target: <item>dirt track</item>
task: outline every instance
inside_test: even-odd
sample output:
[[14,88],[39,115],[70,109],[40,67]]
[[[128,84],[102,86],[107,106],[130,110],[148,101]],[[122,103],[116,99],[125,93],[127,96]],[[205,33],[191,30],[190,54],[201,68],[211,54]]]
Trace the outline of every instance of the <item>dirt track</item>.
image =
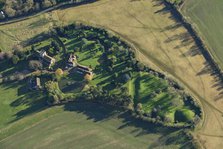
[[[167,8],[156,0],[102,0],[92,4],[71,8],[56,10],[44,15],[47,18],[56,22],[56,23],[64,25],[76,21],[80,21],[87,22],[91,24],[99,25],[118,33],[136,46],[138,50],[137,53],[138,59],[152,67],[163,71],[179,80],[201,103],[204,109],[205,117],[201,127],[196,130],[195,134],[202,145],[205,148],[215,149],[222,148],[223,144],[223,90],[217,79],[212,72],[203,56],[200,53],[198,48],[192,38],[181,24],[174,19]],[[32,23],[31,20],[25,20],[19,24],[25,24]],[[36,34],[48,29],[38,30],[34,29]],[[16,24],[11,24],[7,27],[12,28],[16,26]],[[15,36],[19,36],[15,32]]]

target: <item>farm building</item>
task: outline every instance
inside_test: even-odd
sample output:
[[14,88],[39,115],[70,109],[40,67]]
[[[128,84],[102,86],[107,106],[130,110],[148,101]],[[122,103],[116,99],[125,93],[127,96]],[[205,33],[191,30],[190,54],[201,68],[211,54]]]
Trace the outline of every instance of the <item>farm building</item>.
[[0,19],[5,19],[5,13],[2,11],[0,11]]
[[85,74],[93,75],[93,71],[92,73],[93,70],[90,68],[89,67],[78,64],[76,68],[78,73]]
[[32,78],[29,80],[30,88],[34,90],[37,90],[42,88],[41,83],[41,81],[39,77],[35,77],[37,78]]
[[56,61],[53,57],[49,56],[45,50],[43,50],[39,52],[38,50],[38,52],[39,56],[43,62],[47,65],[48,65],[48,68],[50,68],[54,65]]
[[73,67],[77,66],[77,62],[76,55],[74,54],[70,54],[67,64],[68,67]]

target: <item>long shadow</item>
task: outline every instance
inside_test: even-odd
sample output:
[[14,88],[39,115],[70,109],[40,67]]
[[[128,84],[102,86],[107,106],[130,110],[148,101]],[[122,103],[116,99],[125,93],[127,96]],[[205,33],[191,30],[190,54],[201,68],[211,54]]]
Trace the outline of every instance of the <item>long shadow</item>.
[[163,31],[168,30],[173,30],[177,29],[181,26],[183,25],[178,22],[176,23],[165,27]]
[[38,20],[34,22],[33,22],[27,26],[31,29],[33,29],[37,27],[47,25],[45,24],[50,23],[48,22],[50,21],[45,18]]
[[81,113],[87,116],[87,119],[97,123],[100,122],[107,121],[113,118],[117,118],[122,121],[121,125],[117,126],[116,130],[120,130],[130,128],[128,127],[134,128],[131,132],[132,134],[135,138],[144,136],[158,134],[162,136],[153,142],[151,145],[148,142],[148,148],[153,148],[158,147],[164,145],[168,145],[172,144],[178,145],[183,144],[186,142],[190,141],[189,139],[184,136],[186,135],[181,134],[182,138],[178,138],[178,132],[180,135],[181,131],[178,130],[180,129],[172,128],[168,128],[153,124],[134,117],[132,116],[130,112],[116,107],[116,108],[112,106],[89,102],[80,102],[82,103],[67,104],[64,106],[64,110],[74,112]]
[[39,34],[38,34],[35,36],[25,41],[23,41],[20,43],[24,46],[30,46],[37,43],[41,42],[47,39],[48,39],[52,37],[48,34],[46,33],[41,33]]
[[[193,56],[202,54],[206,60],[208,64],[205,64],[204,68],[197,74],[198,76],[206,74],[208,74],[214,77],[214,82],[212,87],[215,88],[217,87],[217,90],[220,91],[219,95],[222,95],[223,83],[223,74],[220,67],[219,66],[214,60],[209,52],[205,46],[202,40],[197,34],[198,33],[194,30],[193,26],[186,21],[185,20],[183,16],[174,6],[169,3],[165,1],[162,1],[162,3],[166,9],[161,9],[163,10],[158,11],[158,13],[166,13],[168,10],[171,14],[171,15],[170,19],[175,20],[173,21],[178,22],[184,27],[185,27],[188,33],[188,35],[181,36],[180,38],[182,42],[182,44],[175,47],[175,49],[182,47],[180,46],[185,46],[191,43],[191,42],[195,42],[195,46],[191,47],[191,49],[187,52],[182,55],[183,56]],[[167,30],[171,29],[171,26],[170,26],[166,28]],[[174,40],[178,38],[173,38]],[[166,41],[166,42],[170,42],[171,40],[170,41]],[[153,6],[156,7],[156,5]]]
[[196,74],[199,76],[205,75],[209,75],[213,76],[214,80],[213,84],[212,85],[213,88],[215,88],[220,92],[219,95],[222,95],[223,89],[223,82],[221,74],[219,74],[218,70],[214,69],[207,61],[205,64],[204,62],[204,66],[200,72]]
[[[12,123],[22,118],[31,114],[33,114],[41,111],[46,108],[47,108],[45,97],[45,96],[41,95],[43,94],[36,91],[30,91],[25,82],[25,81],[21,83],[20,84],[17,93],[17,94],[19,98],[16,99],[9,105],[15,108],[23,106],[28,107],[18,112],[14,115],[15,117],[16,118],[8,123]],[[15,85],[15,82],[14,84],[11,85]],[[17,85],[19,84],[17,83],[16,83]],[[5,86],[7,86],[6,84]]]
[[163,7],[163,8],[154,12],[156,14],[164,14],[169,13],[169,8],[165,7]]
[[[10,104],[11,106],[16,108],[18,106],[24,105],[29,106],[25,109],[20,111],[15,114],[16,118],[8,123],[12,123],[21,119],[27,116],[32,114],[37,113],[49,107],[46,105],[46,101],[44,97],[42,98],[35,99],[32,97],[30,97],[28,101],[28,98],[26,97],[22,98],[18,98],[17,100]],[[30,100],[35,100],[33,101],[29,101]]]
[[190,56],[191,57],[199,55],[201,55],[201,52],[199,48],[195,45],[193,46],[186,52],[181,55],[184,57],[189,57]]

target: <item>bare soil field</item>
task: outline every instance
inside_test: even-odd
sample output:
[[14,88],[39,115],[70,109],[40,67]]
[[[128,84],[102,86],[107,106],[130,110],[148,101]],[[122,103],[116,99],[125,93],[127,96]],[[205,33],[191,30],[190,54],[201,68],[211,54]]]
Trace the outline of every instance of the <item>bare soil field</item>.
[[[102,0],[95,3],[77,7],[56,10],[33,18],[16,23],[10,24],[6,26],[0,26],[0,29],[8,34],[6,38],[11,36],[18,39],[18,41],[23,41],[44,31],[55,25],[63,25],[78,21],[100,26],[112,31],[134,44],[137,49],[137,53],[138,59],[152,67],[160,70],[172,76],[181,82],[189,92],[195,96],[201,103],[204,109],[204,120],[200,127],[195,130],[195,135],[204,148],[220,148],[223,144],[223,94],[222,87],[219,83],[217,77],[212,72],[207,62],[201,54],[193,39],[187,31],[171,14],[169,9],[167,8],[157,0],[140,0],[136,1],[130,0]],[[48,20],[42,24],[38,23],[40,18],[45,19]],[[26,28],[32,26],[32,33]],[[6,41],[10,43],[10,39]],[[9,46],[5,46],[6,48],[10,48]]]

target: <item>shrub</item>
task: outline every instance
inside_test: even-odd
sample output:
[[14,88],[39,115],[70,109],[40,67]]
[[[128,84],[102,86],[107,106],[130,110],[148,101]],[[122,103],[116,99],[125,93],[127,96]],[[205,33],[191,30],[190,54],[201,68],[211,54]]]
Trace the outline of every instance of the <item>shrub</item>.
[[3,80],[3,82],[7,82],[9,80],[8,77],[4,77]]
[[170,117],[166,116],[164,118],[164,122],[167,123],[172,123],[173,121]]
[[13,57],[13,53],[11,51],[7,51],[9,52],[6,52],[4,56],[5,56],[6,59],[11,59]]
[[55,72],[56,75],[61,76],[64,74],[63,70],[60,68],[58,68]]
[[138,103],[136,109],[138,111],[142,111],[143,106],[142,105],[141,103]]
[[131,78],[129,74],[125,73],[124,76],[123,74],[121,78],[123,83],[124,83],[128,82]]
[[5,56],[5,52],[0,52],[0,60],[4,60]]
[[20,59],[19,58],[17,55],[13,55],[12,58],[12,62],[14,65],[18,63]]
[[15,75],[15,79],[19,81],[24,79],[25,77],[23,74],[19,73]]
[[143,71],[145,67],[142,63],[138,62],[136,65],[137,70],[139,71]]
[[14,81],[15,80],[15,76],[14,75],[10,75],[12,76],[9,76],[9,81]]
[[50,7],[56,4],[54,3],[53,3],[49,0],[44,0],[42,4],[43,7],[46,8]]
[[49,81],[45,83],[45,87],[48,94],[48,98],[47,101],[51,103],[58,103],[62,100],[64,100],[65,94],[61,91],[59,87],[58,82]]
[[84,77],[85,80],[87,81],[91,81],[93,79],[93,75],[87,73]]
[[31,60],[29,63],[29,68],[34,70],[38,70],[42,69],[43,66],[41,62],[37,60]]
[[182,99],[178,98],[173,98],[171,101],[171,106],[178,107],[180,107],[184,105],[184,103]]

